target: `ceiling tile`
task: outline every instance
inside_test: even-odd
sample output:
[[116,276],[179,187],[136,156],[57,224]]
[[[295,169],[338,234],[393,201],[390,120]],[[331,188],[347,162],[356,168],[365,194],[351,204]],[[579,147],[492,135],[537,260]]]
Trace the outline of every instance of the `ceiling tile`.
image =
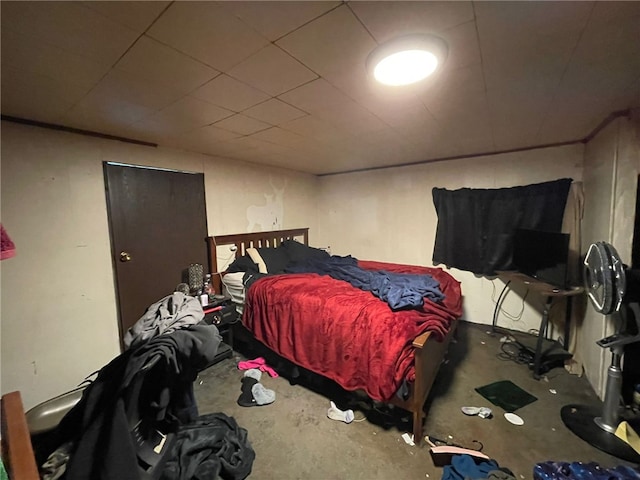
[[253,140],[246,136],[242,136],[234,139],[217,143],[215,146],[217,154],[222,155],[232,155],[244,151],[258,148],[260,146],[264,143],[257,140]]
[[401,136],[410,139],[411,143],[423,145],[425,144],[430,145],[437,142],[441,132],[441,126],[427,109],[421,110],[417,109],[407,113],[406,117],[396,119],[392,125],[395,131]]
[[471,2],[448,2],[438,1],[428,2],[424,1],[416,2],[380,1],[356,1],[348,4],[355,14],[380,44],[397,36],[412,33],[439,32],[475,19]]
[[85,90],[58,82],[50,78],[28,72],[3,67],[2,72],[1,114],[27,119],[45,122],[54,123],[67,111],[85,94]]
[[483,95],[486,90],[483,73],[482,66],[478,64],[451,71],[447,70],[443,71],[440,78],[430,88],[418,93],[418,95],[422,100],[429,110],[435,114],[442,114],[450,105],[454,105],[458,107],[468,98],[474,98],[479,95]]
[[570,67],[599,68],[603,70],[603,74],[613,71],[617,74],[623,71],[628,72],[628,77],[635,78],[640,76],[640,15],[620,18],[614,23],[594,21],[593,16],[583,33],[572,57]]
[[[2,113],[158,143],[198,152],[318,173],[438,159],[582,139],[613,112],[640,106],[640,2],[252,2],[61,2],[1,2]],[[393,89],[374,83],[365,70],[365,60],[375,45],[399,34],[430,30],[443,37],[450,47],[449,59],[437,74],[411,88]]]
[[634,82],[621,94],[619,98],[616,102],[616,110],[620,110],[631,107],[636,108],[640,108],[640,78],[639,78]]
[[19,33],[9,27],[3,27],[1,32],[2,68],[10,67],[45,76],[62,83],[68,82],[88,89],[96,84],[111,68],[111,63],[91,59],[40,41],[29,35]]
[[621,68],[613,68],[603,69],[597,63],[579,66],[571,65],[557,90],[557,103],[570,102],[578,98],[582,101],[588,101],[601,103],[611,101],[626,91],[630,85],[640,76],[640,72],[634,72]]
[[594,27],[613,22],[617,22],[621,20],[625,21],[635,21],[636,25],[639,20],[640,14],[640,2],[634,1],[599,1],[594,4],[589,21],[589,28]]
[[140,33],[144,32],[171,2],[155,0],[153,1],[82,1],[83,5],[97,12],[114,21],[131,28]]
[[8,97],[19,92],[28,92],[30,89],[34,95],[39,97],[48,95],[72,104],[77,103],[89,90],[85,87],[68,83],[42,75],[13,68],[3,66],[2,71],[2,97]]
[[335,110],[340,108],[347,103],[354,103],[352,99],[336,88],[325,80],[320,78],[279,96],[281,100],[302,110],[313,114],[330,110]]
[[447,125],[455,124],[459,126],[474,127],[475,122],[480,119],[485,119],[478,127],[484,128],[490,126],[490,122],[486,121],[490,116],[490,111],[487,97],[484,92],[463,94],[457,99],[450,98],[448,102],[437,104],[431,104],[427,103],[426,106],[443,129]]
[[176,128],[172,125],[164,123],[159,123],[143,120],[143,121],[127,125],[122,130],[121,136],[147,142],[156,143],[160,145],[175,144],[175,139],[181,132],[176,132]]
[[269,95],[224,74],[221,74],[193,92],[191,96],[205,100],[235,112],[239,112],[264,101],[270,98]]
[[393,112],[401,116],[404,112],[417,104],[423,108],[417,97],[418,93],[425,91],[430,85],[426,82],[400,89],[380,84],[374,81],[362,70],[355,73],[345,73],[333,75],[326,78],[331,85],[350,97],[357,103],[381,118]]
[[103,78],[93,90],[92,93],[141,105],[154,110],[159,110],[175,102],[183,96],[182,92],[178,90],[158,84],[123,71],[113,69]]
[[187,148],[195,148],[197,151],[210,150],[215,144],[237,138],[241,135],[215,127],[210,125],[203,127],[197,129],[182,135],[176,139],[178,145]]
[[174,2],[161,17],[148,31],[148,35],[201,61],[220,71],[226,71],[246,58],[268,45],[269,41],[214,2]]
[[[328,75],[324,78],[339,91],[365,107],[377,103],[398,106],[416,101],[416,95],[420,94],[433,88],[435,84],[440,83],[442,74],[439,75],[435,74],[419,83],[400,88],[379,84],[363,70],[358,69],[355,71]],[[375,111],[374,107],[371,111]]]
[[[502,150],[531,146],[537,144],[537,134],[545,118],[548,114],[554,98],[554,92],[540,85],[538,89],[528,88],[523,88],[519,90],[488,90],[487,96],[489,103],[490,117],[496,149]],[[521,107],[515,110],[509,106],[517,104]]]
[[533,48],[540,43],[550,43],[568,37],[576,37],[584,28],[588,20],[593,6],[593,2],[530,2],[509,1],[505,2],[475,2],[474,5],[483,54],[485,49],[514,51]]
[[243,114],[270,124],[273,125],[278,125],[303,116],[308,114],[277,99],[272,99],[243,111]]
[[268,124],[241,114],[236,114],[216,123],[215,126],[226,130],[244,135],[248,135],[272,127]]
[[351,134],[358,134],[362,133],[382,130],[388,127],[383,121],[363,107],[354,102],[350,102],[332,110],[326,110],[318,114],[320,117],[330,121],[337,127]]
[[558,83],[567,64],[587,23],[592,5],[586,2],[497,2],[477,2],[476,7],[478,30],[486,80],[487,88],[517,88],[527,85],[533,86],[541,80],[550,84]]
[[6,26],[24,34],[67,51],[102,62],[113,64],[137,38],[139,33],[132,29],[115,22],[77,2],[33,1],[35,2],[0,2],[2,29]]
[[370,52],[376,47],[376,43],[371,36],[354,15],[347,5],[343,5],[293,32],[279,40],[277,44],[312,70],[321,75],[339,72],[353,68],[365,68],[366,59]]
[[305,142],[305,137],[277,127],[273,127],[251,135],[251,138],[263,141],[290,148],[296,148]]
[[564,102],[562,105],[555,105],[553,110],[542,126],[538,134],[539,142],[546,144],[573,141],[584,138],[594,130],[611,112],[606,103],[602,103],[590,101],[585,102],[577,100]]
[[418,97],[413,96],[405,100],[394,99],[382,101],[378,98],[373,98],[364,105],[369,110],[388,125],[397,129],[414,129],[418,131],[433,127],[436,123],[433,116]]
[[320,16],[341,4],[341,2],[333,1],[306,1],[302,2],[296,1],[236,1],[230,2],[220,2],[220,5],[265,37],[273,41]]
[[336,139],[347,137],[349,134],[331,124],[330,122],[314,116],[305,116],[286,123],[279,127],[306,137],[314,139],[321,142],[330,142]]
[[451,70],[471,65],[481,63],[482,59],[478,42],[476,23],[472,21],[451,28],[439,33],[448,45],[448,57],[442,67]]
[[135,122],[153,113],[153,109],[125,100],[102,94],[92,92],[85,97],[68,112],[64,115],[63,122],[68,125],[95,131],[101,131],[106,127],[112,129],[119,125],[127,125]]
[[624,87],[614,84],[611,77],[604,78],[600,70],[595,68],[588,72],[583,69],[581,82],[576,81],[571,84],[564,84],[559,90],[549,107],[549,111],[538,133],[537,143],[551,143],[563,141],[573,141],[582,139],[589,135],[606,117],[617,110],[621,110],[640,105],[640,97],[638,97],[637,82],[630,82]]
[[317,78],[316,74],[276,46],[270,45],[245,60],[227,72],[231,76],[265,92],[275,96],[285,92]]
[[356,152],[369,154],[376,151],[390,152],[392,150],[396,150],[399,154],[407,141],[392,129],[386,129],[373,132],[367,132],[350,137],[347,141],[338,142],[334,145],[340,148],[344,147]]
[[181,127],[192,129],[213,123],[227,117],[233,116],[233,112],[201,100],[190,97],[185,97],[163,109],[149,119],[155,122],[163,122],[169,123],[174,122]]
[[116,65],[117,69],[125,71],[137,77],[179,90],[183,93],[188,93],[215,77],[219,72],[193,59],[146,36],[142,36]]

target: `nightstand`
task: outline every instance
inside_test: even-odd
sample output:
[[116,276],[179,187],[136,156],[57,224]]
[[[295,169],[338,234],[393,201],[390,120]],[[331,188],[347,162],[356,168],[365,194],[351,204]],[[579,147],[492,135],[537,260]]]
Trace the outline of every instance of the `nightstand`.
[[213,362],[208,367],[220,361],[231,357],[233,353],[233,324],[239,321],[239,316],[234,305],[229,298],[226,298],[203,307],[205,314],[202,322],[209,325],[215,325],[223,338],[223,342],[221,342]]

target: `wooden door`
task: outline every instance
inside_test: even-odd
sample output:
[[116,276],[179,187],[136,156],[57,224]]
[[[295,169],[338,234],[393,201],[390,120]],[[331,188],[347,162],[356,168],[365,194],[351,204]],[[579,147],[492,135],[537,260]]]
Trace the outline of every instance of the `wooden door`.
[[183,273],[192,262],[202,264],[206,272],[207,264],[206,238],[207,234],[204,177],[203,173],[190,173],[125,165],[105,162],[104,167],[112,252],[119,316],[120,338],[144,313],[148,306],[173,292],[176,286],[184,280]]

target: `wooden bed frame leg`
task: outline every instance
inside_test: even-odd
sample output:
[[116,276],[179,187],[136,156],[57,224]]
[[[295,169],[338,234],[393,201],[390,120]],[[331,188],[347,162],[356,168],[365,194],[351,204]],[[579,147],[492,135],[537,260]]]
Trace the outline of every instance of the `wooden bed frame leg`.
[[423,421],[425,417],[423,408],[416,408],[413,413],[413,432],[414,442],[416,445],[420,445],[422,441],[423,435]]
[[424,437],[423,424],[426,417],[424,406],[436,376],[445,357],[446,352],[457,325],[457,320],[452,326],[445,338],[440,342],[430,339],[430,332],[426,332],[415,339],[413,343],[415,349],[415,367],[416,377],[410,398],[404,401],[393,398],[391,403],[413,413],[413,430],[414,442],[418,447],[423,444]]

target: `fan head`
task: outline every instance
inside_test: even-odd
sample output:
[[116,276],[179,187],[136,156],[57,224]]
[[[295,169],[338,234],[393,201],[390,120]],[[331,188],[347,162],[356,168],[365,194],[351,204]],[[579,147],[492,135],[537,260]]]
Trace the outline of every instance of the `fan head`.
[[626,281],[624,265],[614,247],[606,242],[596,242],[590,246],[584,260],[584,275],[586,292],[594,308],[602,314],[609,315],[619,310],[626,290]]

